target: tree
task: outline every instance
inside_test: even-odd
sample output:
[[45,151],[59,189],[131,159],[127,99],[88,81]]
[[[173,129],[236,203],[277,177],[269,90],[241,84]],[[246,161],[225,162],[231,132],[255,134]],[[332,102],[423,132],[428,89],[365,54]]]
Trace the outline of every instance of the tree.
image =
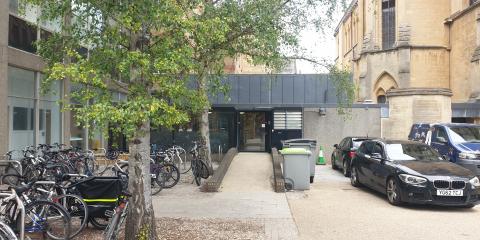
[[[330,26],[334,12],[340,9],[345,9],[345,0],[338,1],[334,0],[236,0],[206,0],[201,2],[196,13],[188,16],[195,22],[195,31],[191,34],[195,63],[194,72],[196,73],[197,87],[199,94],[204,101],[208,101],[208,94],[214,94],[219,91],[225,92],[229,89],[221,83],[221,78],[224,68],[224,59],[228,57],[233,58],[240,56],[245,56],[254,64],[259,64],[263,65],[272,72],[279,70],[289,61],[293,59],[308,59],[331,70],[331,64],[327,65],[323,61],[310,58],[305,49],[300,48],[299,39],[301,30],[310,25],[314,25],[320,30],[325,30]],[[199,121],[201,137],[206,140],[208,149],[206,158],[210,159],[209,126],[208,113],[211,107],[207,105],[201,110]]]
[[[61,31],[38,43],[38,52],[45,59],[47,66],[45,70],[46,78],[43,86],[49,86],[52,81],[68,78],[72,84],[72,91],[66,94],[73,101],[64,103],[64,109],[75,113],[76,121],[83,126],[91,128],[100,128],[106,134],[109,128],[126,135],[130,143],[129,170],[129,190],[132,194],[126,225],[126,239],[156,239],[155,220],[150,193],[150,128],[157,126],[172,126],[189,121],[189,113],[197,111],[207,103],[199,98],[197,92],[186,87],[190,73],[194,68],[192,42],[188,36],[199,26],[187,17],[194,9],[173,0],[41,0],[27,0],[28,3],[37,5],[42,9],[40,21],[56,21],[60,19]],[[113,101],[113,92],[121,92],[127,95],[127,100],[119,102]],[[81,54],[80,48],[89,48],[88,55]]]
[[[322,18],[310,19],[308,11],[322,4],[329,4],[329,9],[336,9],[337,1],[329,0],[171,0],[25,0],[24,2],[37,5],[42,9],[39,21],[60,21],[62,31],[38,43],[38,52],[46,61],[44,86],[49,86],[53,80],[68,79],[75,88],[65,97],[73,101],[63,102],[63,109],[74,112],[78,123],[85,127],[101,129],[105,136],[109,128],[126,135],[130,142],[129,171],[129,189],[132,193],[126,226],[126,239],[156,239],[155,219],[150,194],[149,154],[150,128],[160,126],[169,127],[187,122],[191,113],[202,113],[202,134],[208,142],[208,93],[227,90],[221,83],[220,77],[223,72],[223,61],[225,57],[248,56],[254,64],[262,64],[274,71],[280,68],[291,55],[303,55],[298,43],[298,34],[305,24],[319,23]],[[113,101],[113,91],[125,93],[127,98],[120,102]],[[187,87],[191,74],[196,74],[197,88],[192,90]],[[89,48],[88,54],[81,54],[82,47]]]

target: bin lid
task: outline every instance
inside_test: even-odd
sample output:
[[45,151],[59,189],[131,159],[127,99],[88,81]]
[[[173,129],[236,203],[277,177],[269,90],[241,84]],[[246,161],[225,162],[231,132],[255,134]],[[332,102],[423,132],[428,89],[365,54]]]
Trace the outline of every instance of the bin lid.
[[311,151],[307,150],[303,148],[286,148],[282,150],[280,150],[280,153],[283,155],[311,155]]
[[288,140],[284,140],[283,143],[312,143],[316,144],[317,141],[313,139],[290,139]]

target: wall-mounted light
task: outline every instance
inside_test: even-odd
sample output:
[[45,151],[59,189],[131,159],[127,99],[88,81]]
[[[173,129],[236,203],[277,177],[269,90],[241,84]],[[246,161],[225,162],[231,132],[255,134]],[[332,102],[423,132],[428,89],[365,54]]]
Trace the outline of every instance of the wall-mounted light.
[[319,115],[322,116],[326,116],[326,108],[319,108]]

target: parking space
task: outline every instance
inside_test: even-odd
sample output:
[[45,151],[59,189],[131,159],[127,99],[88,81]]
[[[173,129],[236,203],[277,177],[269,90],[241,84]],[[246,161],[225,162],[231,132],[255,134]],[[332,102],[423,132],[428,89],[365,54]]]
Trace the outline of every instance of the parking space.
[[355,188],[351,186],[348,178],[344,178],[340,172],[332,170],[330,165],[325,166],[316,166],[316,172],[315,183],[311,185],[311,190],[303,192],[288,192],[287,196],[292,214],[295,220],[299,233],[300,239],[370,239],[417,239],[455,239],[476,240],[480,238],[480,230],[478,226],[480,218],[480,205],[470,209],[424,206],[414,206],[410,205],[399,207],[392,206],[386,201],[386,196],[364,188]]

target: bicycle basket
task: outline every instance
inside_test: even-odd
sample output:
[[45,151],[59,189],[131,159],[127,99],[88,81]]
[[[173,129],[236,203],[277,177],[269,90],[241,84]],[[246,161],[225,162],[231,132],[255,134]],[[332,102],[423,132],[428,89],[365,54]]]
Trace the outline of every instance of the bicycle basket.
[[92,217],[104,217],[106,210],[113,210],[117,202],[118,198],[121,194],[123,185],[121,179],[116,177],[93,177],[77,184],[76,183],[76,187],[82,197],[88,206],[89,215]]

